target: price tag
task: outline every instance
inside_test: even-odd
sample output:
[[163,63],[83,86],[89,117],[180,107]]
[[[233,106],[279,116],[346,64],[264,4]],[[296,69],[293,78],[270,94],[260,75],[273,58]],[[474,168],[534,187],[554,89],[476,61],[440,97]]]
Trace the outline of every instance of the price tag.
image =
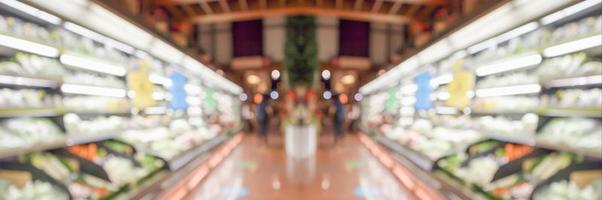
[[467,71],[463,69],[463,61],[459,60],[454,63],[453,70],[454,70],[453,74],[453,78],[452,82],[450,82],[449,86],[449,90],[450,98],[447,100],[446,105],[452,107],[459,108],[457,109],[462,109],[468,106],[470,102],[470,98],[468,94],[473,90],[475,79],[474,73]]
[[423,72],[416,76],[415,81],[416,79],[417,89],[416,94],[415,98],[416,98],[415,108],[418,110],[427,110],[431,108],[432,106],[430,96],[431,96],[432,88],[430,84],[430,82],[432,78],[431,74],[428,72]]
[[175,72],[171,74],[170,78],[172,83],[170,88],[170,92],[172,97],[171,100],[170,105],[173,110],[186,110],[187,106],[186,97],[187,99],[186,90],[185,92],[186,77],[179,73]]
[[148,70],[149,66],[147,62],[142,61],[138,61],[137,64],[131,72],[127,76],[127,81],[129,90],[133,91],[135,95],[133,99],[133,103],[136,108],[141,109],[148,107],[155,106],[156,102],[152,97],[153,89],[153,85],[151,81],[150,83]]

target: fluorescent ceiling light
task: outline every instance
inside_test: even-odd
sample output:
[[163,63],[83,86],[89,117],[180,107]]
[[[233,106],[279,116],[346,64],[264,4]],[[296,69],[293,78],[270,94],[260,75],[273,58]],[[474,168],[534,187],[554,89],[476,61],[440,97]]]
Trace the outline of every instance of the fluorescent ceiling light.
[[532,55],[523,56],[516,58],[512,58],[507,60],[503,60],[486,66],[478,67],[475,71],[476,76],[485,76],[498,73],[505,72],[513,70],[531,66],[539,64],[542,62],[542,57],[538,54],[530,54]]
[[432,87],[438,87],[438,86],[450,83],[453,79],[453,75],[451,73],[447,73],[436,77],[432,79],[430,83]]
[[536,22],[531,22],[526,24],[509,31],[490,39],[486,40],[482,42],[472,46],[467,49],[469,54],[473,54],[488,48],[490,48],[494,47],[500,43],[516,38],[522,35],[537,29],[540,25]]
[[163,86],[167,87],[171,86],[171,80],[163,76],[156,74],[150,74],[149,76],[149,80],[153,83],[156,84],[165,85]]
[[167,97],[166,96],[164,92],[153,92],[152,94],[152,98],[155,100],[163,100]]
[[413,96],[409,97],[404,97],[400,99],[401,103],[401,105],[406,106],[410,106],[415,104],[416,102],[416,98]]
[[545,86],[549,88],[564,87],[580,86],[593,85],[601,84],[602,82],[602,75],[596,75],[592,76],[580,77],[573,78],[559,79],[550,81],[545,84]]
[[72,94],[93,95],[100,96],[119,97],[121,98],[126,97],[127,93],[128,92],[124,89],[116,88],[112,88],[93,86],[80,85],[72,84],[63,84],[61,87],[61,91],[64,93]]
[[557,21],[580,12],[595,5],[600,4],[600,0],[586,0],[581,2],[561,10],[557,12],[551,14],[544,17],[540,20],[543,25],[545,25],[556,22]]
[[127,71],[124,67],[111,64],[105,62],[97,59],[69,54],[62,54],[59,59],[61,63],[67,65],[84,69],[97,72],[118,76],[122,76],[126,75]]
[[8,36],[0,34],[0,45],[3,46],[22,51],[39,55],[49,57],[57,57],[59,54],[59,50],[53,47],[33,42],[26,40]]
[[504,96],[509,95],[530,94],[537,93],[541,91],[541,86],[537,84],[530,84],[526,85],[523,85],[511,86],[492,88],[480,89],[476,90],[476,96],[479,97],[483,97]]
[[23,12],[40,19],[47,22],[55,25],[59,25],[61,23],[61,19],[60,18],[56,16],[43,11],[18,1],[14,0],[0,0],[0,3],[4,4],[22,12]]
[[417,90],[417,85],[415,84],[408,84],[410,85],[402,86],[400,89],[401,94],[407,95],[408,94],[412,94],[416,92]]
[[200,97],[187,97],[186,100],[186,102],[188,105],[195,106],[201,105],[202,101],[202,98]]
[[104,44],[107,46],[117,49],[130,54],[134,53],[135,49],[135,48],[107,37],[88,29],[73,23],[69,22],[65,22],[63,26],[66,29],[70,31],[91,39]]
[[540,25],[536,22],[531,22],[526,24],[509,31],[496,37],[495,38],[495,42],[498,44],[513,39],[537,29]]
[[453,115],[458,114],[458,109],[453,107],[446,107],[440,106],[435,108],[437,114],[446,115]]
[[58,82],[49,80],[38,79],[22,77],[10,76],[4,75],[0,75],[0,84],[9,85],[29,86],[30,87],[40,87],[53,88],[59,86]]
[[146,114],[153,115],[162,114],[166,113],[167,109],[166,107],[161,107],[157,106],[159,107],[149,107],[144,109],[144,113]]
[[602,44],[602,34],[597,35],[569,42],[557,45],[544,49],[543,54],[546,57],[553,57],[563,55],[580,51],[596,47],[600,47]]
[[197,95],[201,93],[202,92],[202,88],[199,86],[194,85],[190,84],[186,84],[184,88],[186,92],[190,95]]

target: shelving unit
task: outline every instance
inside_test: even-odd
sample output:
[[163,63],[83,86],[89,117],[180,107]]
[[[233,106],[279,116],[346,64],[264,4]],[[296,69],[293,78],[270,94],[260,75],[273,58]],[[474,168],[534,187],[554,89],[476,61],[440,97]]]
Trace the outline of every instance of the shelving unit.
[[[0,22],[5,22],[10,16],[11,24],[3,23],[8,27],[0,31],[0,86],[4,93],[6,100],[0,102],[0,140],[5,133],[25,143],[12,144],[0,143],[0,170],[10,166],[19,171],[25,171],[46,177],[41,181],[54,185],[68,196],[87,194],[77,198],[106,198],[143,196],[152,190],[143,189],[151,185],[156,185],[157,180],[173,179],[182,168],[193,168],[205,161],[201,158],[228,140],[239,131],[220,123],[223,130],[218,133],[209,132],[204,121],[209,114],[200,109],[193,113],[188,113],[186,106],[200,107],[204,103],[202,98],[176,109],[169,104],[174,100],[169,90],[172,85],[171,79],[167,77],[168,73],[180,73],[186,77],[185,88],[194,88],[185,95],[199,97],[208,89],[220,97],[219,101],[230,102],[237,99],[241,89],[221,76],[207,78],[212,70],[153,35],[152,49],[161,44],[160,52],[133,46],[100,33],[104,27],[84,27],[77,19],[56,17],[55,14],[65,16],[62,10],[49,14],[52,9],[43,4],[30,5],[16,1],[2,1],[0,5]],[[167,160],[148,153],[151,147],[144,144],[124,142],[124,135],[131,131],[142,130],[150,132],[161,128],[160,134],[167,135],[163,140],[170,140],[187,135],[203,141],[180,153],[172,159]],[[22,125],[24,133],[8,133],[3,129],[14,120],[28,120],[12,126]],[[136,92],[142,97],[148,91],[156,103],[137,104]],[[153,86],[153,91],[136,90],[137,80],[150,81]],[[88,176],[97,176],[101,183],[117,190],[87,184]],[[31,141],[21,134],[40,134],[36,132],[46,133],[45,140]],[[37,124],[21,125],[24,123],[40,123],[57,128],[53,136]],[[16,26],[27,26],[37,33],[13,33]],[[179,60],[166,59],[164,53],[179,54]],[[130,170],[126,177],[115,173],[120,170]],[[135,180],[117,183],[127,177],[135,177]],[[148,69],[148,73],[142,72],[133,77],[142,68]],[[58,172],[68,173],[68,176],[56,176]],[[21,95],[22,91],[28,91],[28,95]],[[237,114],[220,110],[224,114]],[[102,194],[96,192],[100,190],[107,190]],[[141,30],[139,35],[148,33]],[[119,170],[110,169],[117,166]],[[20,17],[29,16],[34,19]],[[131,22],[124,22],[132,26]]]
[[[595,143],[595,134],[601,134],[602,105],[598,104],[602,83],[602,72],[598,69],[602,64],[602,35],[600,35],[602,18],[599,14],[600,2],[588,0],[574,3],[569,3],[552,10],[534,12],[533,19],[518,24],[497,35],[489,36],[479,42],[458,47],[448,44],[455,44],[456,33],[409,58],[398,66],[359,89],[365,97],[362,106],[363,112],[381,112],[381,115],[363,116],[364,126],[371,130],[386,130],[383,136],[377,134],[373,139],[426,173],[435,174],[442,181],[473,198],[510,198],[507,193],[501,194],[492,189],[499,188],[510,191],[517,185],[500,186],[506,177],[521,177],[521,181],[536,188],[531,196],[552,182],[550,177],[539,177],[545,180],[536,180],[532,174],[541,161],[547,159],[558,159],[556,164],[568,162],[567,166],[561,165],[556,171],[602,160],[602,146]],[[373,111],[381,101],[375,101],[388,90],[379,87],[392,87],[397,90],[396,99],[399,103],[399,113],[388,110]],[[418,83],[417,74],[430,74],[430,98],[417,99],[417,94],[424,91],[416,91]],[[474,81],[455,79],[453,70],[459,66],[465,72],[473,74]],[[459,130],[478,132],[479,139],[454,138]],[[449,101],[454,95],[467,97],[467,105],[462,107]],[[486,180],[489,174],[482,172],[495,163],[497,171],[487,183],[476,183]],[[442,151],[438,148],[445,148],[447,153],[436,159],[428,159],[427,154]],[[461,87],[474,83],[474,87],[457,94],[458,85],[450,86],[461,81]],[[441,165],[451,165],[459,160],[463,162],[455,169],[461,173],[450,171]],[[429,101],[433,105],[427,109],[416,106],[419,101]],[[469,171],[473,162],[481,169]],[[457,34],[467,34],[471,32],[460,28]],[[528,170],[521,168],[531,163],[537,163]],[[379,123],[395,127],[381,129]],[[437,52],[444,51],[441,43],[445,44],[447,53]],[[447,55],[433,59],[430,55]],[[470,24],[473,31],[479,29]],[[484,152],[474,154],[475,149]],[[568,123],[582,123],[573,126]],[[469,148],[460,148],[467,144]],[[480,148],[488,148],[487,152]],[[566,175],[563,180],[570,179]]]

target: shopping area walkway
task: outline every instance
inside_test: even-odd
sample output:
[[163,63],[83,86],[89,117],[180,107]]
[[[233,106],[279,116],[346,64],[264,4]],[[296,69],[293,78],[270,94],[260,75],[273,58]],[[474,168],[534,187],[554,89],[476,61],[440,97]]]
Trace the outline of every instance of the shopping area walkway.
[[349,135],[345,137],[334,146],[330,135],[324,135],[320,140],[321,144],[314,159],[296,160],[286,157],[281,137],[270,136],[269,145],[253,135],[246,135],[242,142],[225,161],[213,171],[202,185],[196,191],[193,199],[205,200],[236,199],[263,200],[300,200],[313,199],[336,200],[363,199],[380,199],[402,200],[406,199],[406,193],[389,171],[376,160],[360,142],[357,136]]

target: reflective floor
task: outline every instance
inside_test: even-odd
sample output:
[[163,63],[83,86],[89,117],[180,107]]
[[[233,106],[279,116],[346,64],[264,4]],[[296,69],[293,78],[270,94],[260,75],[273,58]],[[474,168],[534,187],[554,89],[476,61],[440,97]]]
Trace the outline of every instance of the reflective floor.
[[282,143],[282,138],[271,136],[267,145],[263,140],[258,139],[253,135],[246,135],[241,143],[226,160],[217,167],[197,190],[193,199],[213,200],[226,199],[254,199],[258,200],[285,199],[289,200],[324,199],[332,200],[365,199],[387,199],[402,200],[407,199],[404,190],[387,169],[378,162],[360,142],[356,136],[352,135],[345,137],[335,145],[330,137],[325,136],[321,138],[318,152],[314,158],[302,160],[287,158]]

